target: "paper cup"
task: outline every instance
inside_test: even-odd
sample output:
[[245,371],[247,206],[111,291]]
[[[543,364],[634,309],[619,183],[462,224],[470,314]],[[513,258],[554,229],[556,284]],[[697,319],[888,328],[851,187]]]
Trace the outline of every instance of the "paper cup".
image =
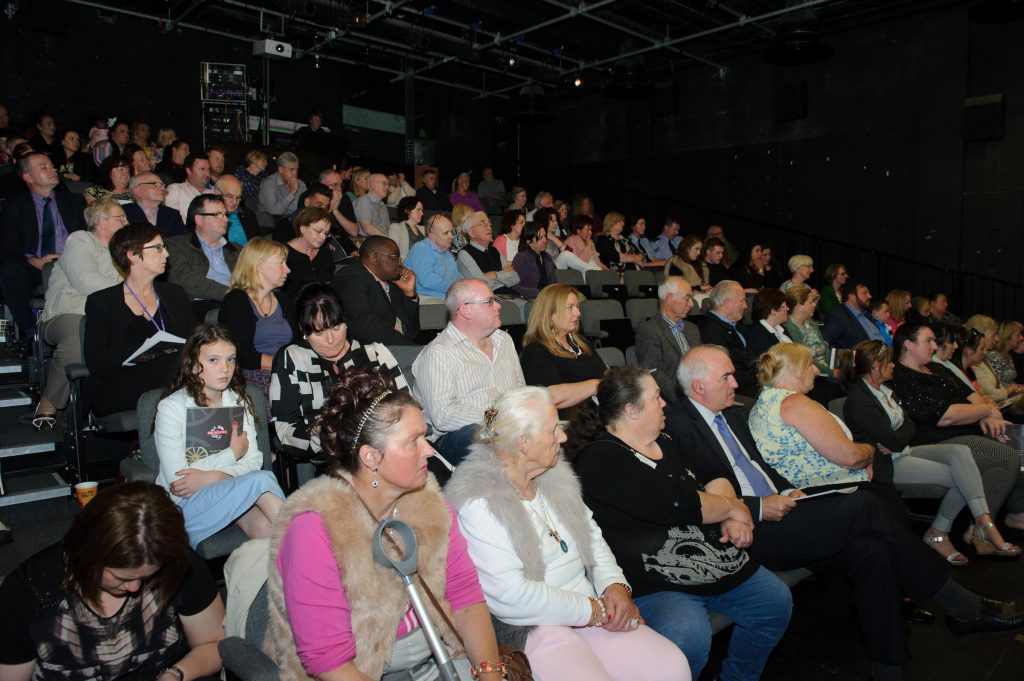
[[84,482],[78,483],[74,486],[76,498],[80,507],[83,507],[96,496],[98,489],[98,482],[91,481],[93,482]]

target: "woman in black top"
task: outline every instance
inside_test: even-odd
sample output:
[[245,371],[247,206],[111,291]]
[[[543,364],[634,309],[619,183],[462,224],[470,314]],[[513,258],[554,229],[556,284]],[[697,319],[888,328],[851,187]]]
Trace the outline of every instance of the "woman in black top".
[[295,236],[286,243],[288,249],[286,262],[289,272],[282,290],[293,297],[297,295],[302,288],[311,283],[329,283],[333,280],[334,266],[334,257],[330,245],[325,244],[331,229],[330,213],[320,208],[308,207],[299,212],[295,221]]
[[552,284],[543,289],[534,302],[524,337],[520,360],[526,384],[547,387],[560,414],[565,419],[567,410],[594,396],[600,379],[606,370],[605,364],[577,331],[581,315],[579,294],[574,287],[562,284]]
[[70,128],[63,131],[59,136],[61,148],[53,162],[57,166],[59,175],[65,180],[86,182],[91,180],[95,169],[90,155],[80,151],[81,142],[80,133],[76,130]]
[[161,232],[147,223],[129,225],[116,232],[108,244],[114,262],[126,275],[124,282],[88,295],[85,308],[84,360],[91,374],[85,384],[87,406],[98,416],[134,410],[141,395],[150,390],[163,387],[177,371],[181,345],[165,346],[155,353],[145,353],[134,361],[134,366],[123,366],[123,362],[159,330],[185,340],[197,324],[188,296],[179,286],[154,280],[165,271],[168,255]]
[[584,498],[633,590],[634,599],[648,625],[677,644],[690,662],[693,679],[699,677],[707,660],[711,637],[709,610],[725,613],[736,622],[722,669],[722,678],[755,680],[759,677],[767,658],[787,628],[792,605],[789,589],[771,572],[755,564],[743,549],[752,542],[754,524],[749,512],[728,481],[720,478],[702,484],[686,467],[676,442],[662,432],[665,424],[664,407],[657,384],[645,369],[634,367],[612,367],[598,385],[598,408],[578,411],[570,425],[566,450],[582,483]]
[[639,269],[646,259],[622,233],[625,226],[625,217],[622,213],[610,212],[604,218],[602,225],[602,234],[595,239],[595,244],[601,260],[606,267],[619,271]]

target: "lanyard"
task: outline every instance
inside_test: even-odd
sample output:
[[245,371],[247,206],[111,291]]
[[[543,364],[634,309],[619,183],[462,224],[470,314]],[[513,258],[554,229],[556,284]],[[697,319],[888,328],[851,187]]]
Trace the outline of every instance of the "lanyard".
[[[153,324],[157,331],[166,331],[166,326],[161,314],[159,325],[154,317],[154,316],[150,314],[147,308],[131,288],[126,280],[124,286],[138,303],[142,309],[144,314],[149,321]],[[154,296],[156,300],[156,310],[159,309],[160,300],[154,289]]]

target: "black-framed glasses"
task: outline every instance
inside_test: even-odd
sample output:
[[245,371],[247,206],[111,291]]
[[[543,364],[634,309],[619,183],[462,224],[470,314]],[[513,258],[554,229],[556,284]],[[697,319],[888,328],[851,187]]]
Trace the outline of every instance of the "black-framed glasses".
[[228,217],[229,213],[222,211],[216,212],[200,212],[195,214],[201,216],[222,217]]
[[157,243],[159,244],[154,244],[142,247],[141,251],[142,250],[155,249],[158,253],[162,253],[168,250],[164,243]]
[[155,185],[165,189],[167,185],[161,181],[149,181],[145,182],[141,182],[137,185]]

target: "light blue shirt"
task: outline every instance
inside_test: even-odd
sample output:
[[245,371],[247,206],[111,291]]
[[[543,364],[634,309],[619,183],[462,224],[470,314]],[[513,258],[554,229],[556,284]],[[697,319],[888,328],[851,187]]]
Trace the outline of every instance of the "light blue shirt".
[[847,303],[843,303],[846,307],[858,320],[860,324],[864,329],[867,335],[870,340],[878,340],[884,342],[879,330],[875,325],[873,320],[866,311],[856,309],[852,307]]
[[219,239],[215,247],[208,244],[197,235],[197,238],[210,264],[210,266],[207,274],[207,278],[222,284],[226,286],[230,286],[231,274],[230,269],[225,259],[223,250],[228,240],[223,237]]
[[416,290],[419,295],[423,295],[444,298],[449,287],[461,278],[455,258],[449,250],[440,251],[431,239],[425,239],[418,242],[411,247],[405,261],[405,266],[412,270],[416,275]]
[[670,259],[675,253],[675,249],[683,238],[678,235],[670,240],[662,235],[652,242],[646,240],[648,245],[645,250],[652,259]]

